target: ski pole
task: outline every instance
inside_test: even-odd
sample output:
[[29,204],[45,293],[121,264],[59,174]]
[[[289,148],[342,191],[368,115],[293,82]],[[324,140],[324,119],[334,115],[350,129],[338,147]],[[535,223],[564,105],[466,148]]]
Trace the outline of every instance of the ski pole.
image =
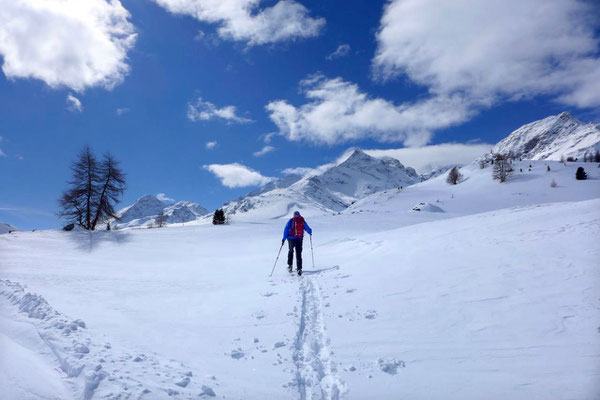
[[314,256],[313,246],[312,241],[312,233],[310,236],[311,250],[312,262],[313,266],[313,270],[315,269]]
[[271,273],[270,276],[272,276],[276,265],[282,249],[284,244],[283,240],[280,248],[274,265]]

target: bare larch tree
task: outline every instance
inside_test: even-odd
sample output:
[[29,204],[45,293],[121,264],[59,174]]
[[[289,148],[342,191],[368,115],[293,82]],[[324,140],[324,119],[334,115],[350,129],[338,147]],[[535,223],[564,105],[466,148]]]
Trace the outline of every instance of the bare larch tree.
[[77,224],[88,230],[94,230],[97,224],[105,221],[111,217],[116,217],[114,207],[125,188],[125,176],[118,166],[118,162],[109,154],[104,157],[103,161],[99,164],[90,148],[86,146],[79,154],[77,160],[70,166],[74,176],[68,183],[68,187],[59,200],[60,211],[58,215],[69,222]]

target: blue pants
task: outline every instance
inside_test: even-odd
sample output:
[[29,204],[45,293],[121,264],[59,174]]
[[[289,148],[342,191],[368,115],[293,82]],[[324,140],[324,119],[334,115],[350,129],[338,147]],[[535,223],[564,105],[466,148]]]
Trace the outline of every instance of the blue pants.
[[302,270],[302,247],[303,239],[301,238],[298,239],[294,238],[288,238],[289,249],[288,254],[288,263],[287,261],[288,266],[292,265],[293,260],[294,248],[296,252],[296,262],[297,270]]

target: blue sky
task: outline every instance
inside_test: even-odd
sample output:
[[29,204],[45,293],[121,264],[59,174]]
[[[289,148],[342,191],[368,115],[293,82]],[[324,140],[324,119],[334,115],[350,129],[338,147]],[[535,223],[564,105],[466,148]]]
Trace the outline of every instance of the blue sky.
[[[88,7],[74,1],[49,0],[42,10],[31,0],[8,6],[0,26],[0,58],[3,64],[0,84],[0,220],[25,229],[59,228],[55,203],[70,176],[69,165],[83,145],[89,145],[99,155],[109,150],[122,164],[129,182],[122,204],[126,206],[142,195],[163,193],[170,198],[195,201],[210,209],[250,191],[254,186],[288,168],[317,166],[332,161],[351,145],[373,150],[423,146],[423,158],[434,157],[427,146],[456,142],[455,150],[467,158],[524,124],[566,110],[585,121],[598,120],[600,102],[599,9],[598,2],[552,0],[542,9],[535,0],[478,2],[396,0],[388,3],[361,1],[331,2],[324,1],[186,0],[123,0],[119,3],[91,0]],[[432,164],[455,160],[431,159]]]

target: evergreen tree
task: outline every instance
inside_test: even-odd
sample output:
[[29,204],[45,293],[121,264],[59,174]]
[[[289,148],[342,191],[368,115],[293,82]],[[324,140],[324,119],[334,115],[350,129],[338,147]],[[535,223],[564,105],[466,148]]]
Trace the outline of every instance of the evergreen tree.
[[594,162],[600,163],[600,150],[597,150],[594,156]]
[[212,221],[214,225],[218,225],[226,223],[225,222],[225,218],[224,211],[221,209],[217,209],[214,214],[213,217],[213,221]]
[[584,169],[583,167],[578,167],[577,171],[576,172],[576,179],[579,180],[586,180],[587,178],[587,174]]

